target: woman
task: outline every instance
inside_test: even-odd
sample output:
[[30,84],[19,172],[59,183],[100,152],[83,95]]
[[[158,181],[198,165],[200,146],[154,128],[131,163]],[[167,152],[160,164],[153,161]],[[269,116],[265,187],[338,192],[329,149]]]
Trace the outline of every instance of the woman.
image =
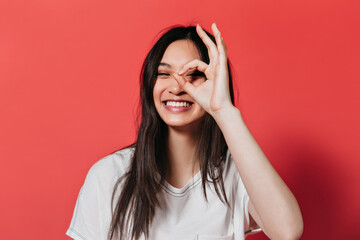
[[246,126],[238,109],[234,106],[231,76],[228,63],[225,43],[215,23],[211,27],[215,38],[199,26],[193,27],[179,27],[171,29],[162,35],[146,57],[142,70],[141,92],[142,102],[142,117],[136,144],[111,154],[95,164],[90,170],[79,194],[73,218],[67,234],[75,239],[244,239],[246,234],[262,230],[271,239],[299,239],[302,233],[303,225],[300,209],[294,196],[271,165]]

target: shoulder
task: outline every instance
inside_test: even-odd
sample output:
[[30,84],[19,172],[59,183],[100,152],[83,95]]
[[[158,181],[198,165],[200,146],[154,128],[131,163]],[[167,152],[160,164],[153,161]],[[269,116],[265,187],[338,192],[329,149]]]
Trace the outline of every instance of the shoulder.
[[112,212],[111,205],[112,194],[114,189],[115,184],[120,177],[127,172],[131,161],[134,150],[134,148],[126,148],[108,155],[93,164],[88,172],[83,185],[78,196],[70,226],[67,232],[67,235],[75,239],[105,239],[107,235],[107,230],[109,226]]
[[100,174],[107,170],[113,170],[126,171],[128,167],[130,164],[132,156],[133,156],[134,148],[126,148],[117,151],[106,156],[99,160],[90,168],[90,172],[94,172],[95,173]]
[[114,182],[128,171],[134,151],[134,148],[126,148],[117,151],[106,156],[94,163],[89,170],[85,180],[85,185],[88,181],[91,185],[95,183],[105,185],[109,185],[113,186]]

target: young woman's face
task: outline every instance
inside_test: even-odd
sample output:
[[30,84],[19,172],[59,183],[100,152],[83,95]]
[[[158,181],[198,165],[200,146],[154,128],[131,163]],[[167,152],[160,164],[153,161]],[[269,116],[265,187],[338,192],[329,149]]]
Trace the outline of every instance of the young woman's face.
[[[196,128],[206,113],[195,100],[182,89],[172,75],[174,73],[178,73],[185,64],[195,59],[200,59],[200,56],[196,47],[192,41],[188,40],[177,40],[169,45],[164,54],[160,62],[158,69],[158,75],[153,90],[154,104],[162,120],[170,127],[192,127]],[[190,70],[183,75],[183,76],[195,86],[199,85],[205,81],[205,76],[199,72],[194,70]]]

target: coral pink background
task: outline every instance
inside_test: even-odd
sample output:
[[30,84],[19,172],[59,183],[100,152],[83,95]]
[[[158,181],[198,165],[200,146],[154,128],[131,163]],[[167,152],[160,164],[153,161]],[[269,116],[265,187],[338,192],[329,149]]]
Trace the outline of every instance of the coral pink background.
[[[135,135],[135,117],[138,94],[138,78],[142,62],[160,30],[174,24],[201,24],[208,30],[213,20],[217,23],[226,41],[237,87],[237,104],[248,126],[269,159],[294,193],[301,207],[305,224],[303,239],[360,239],[360,174],[359,113],[360,67],[359,2],[346,0],[244,1],[219,1],[109,0],[13,0],[0,2],[0,226],[2,239],[68,239],[65,234],[70,222],[79,190],[91,165],[107,154],[132,142]],[[251,239],[267,239],[262,233],[248,237]]]

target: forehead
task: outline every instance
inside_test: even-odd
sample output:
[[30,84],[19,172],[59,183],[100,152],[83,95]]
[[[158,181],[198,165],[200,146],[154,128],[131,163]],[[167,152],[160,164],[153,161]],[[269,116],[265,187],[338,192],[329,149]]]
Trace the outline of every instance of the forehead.
[[189,62],[194,59],[200,59],[200,56],[198,50],[193,42],[189,40],[177,40],[169,45],[164,54],[162,58],[161,63],[165,63],[176,66],[181,66]]

